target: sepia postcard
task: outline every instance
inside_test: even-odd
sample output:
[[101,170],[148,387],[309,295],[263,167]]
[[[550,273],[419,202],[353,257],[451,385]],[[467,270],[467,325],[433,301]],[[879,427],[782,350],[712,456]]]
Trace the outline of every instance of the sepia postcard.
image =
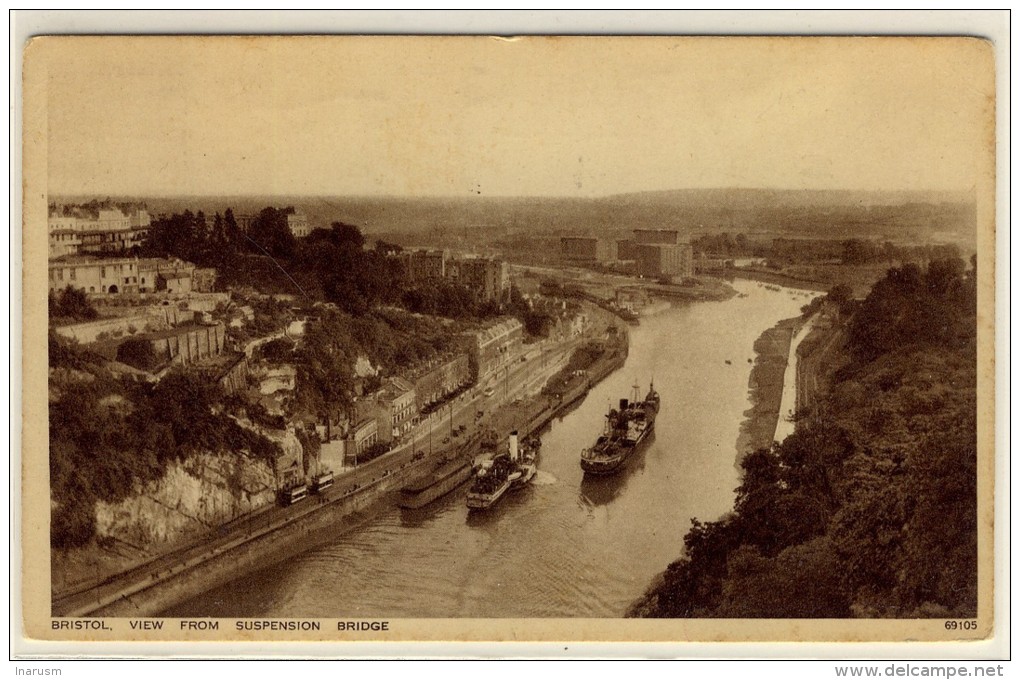
[[41,36],[25,46],[23,89],[23,422],[20,493],[21,622],[27,640],[78,642],[259,641],[258,655],[284,642],[871,642],[985,640],[996,634],[994,561],[995,413],[995,62],[992,42],[972,37]]

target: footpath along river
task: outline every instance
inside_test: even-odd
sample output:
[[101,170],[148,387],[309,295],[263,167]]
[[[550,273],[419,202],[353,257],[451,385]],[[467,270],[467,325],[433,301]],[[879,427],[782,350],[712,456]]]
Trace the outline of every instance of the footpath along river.
[[[465,504],[466,486],[422,509],[411,511],[392,507],[359,526],[293,558],[191,599],[162,614],[183,617],[619,617],[679,553],[691,518],[714,520],[731,508],[738,476],[736,443],[749,402],[748,383],[755,339],[779,320],[795,316],[808,300],[801,291],[768,289],[755,282],[738,280],[732,285],[746,297],[682,305],[641,320],[641,326],[632,329],[630,353],[624,366],[594,388],[579,406],[552,424],[543,434],[538,476],[531,486],[505,498],[489,512],[469,516]],[[600,433],[609,404],[632,394],[635,383],[643,396],[652,377],[663,400],[654,438],[616,477],[586,480],[579,466],[579,453]]]

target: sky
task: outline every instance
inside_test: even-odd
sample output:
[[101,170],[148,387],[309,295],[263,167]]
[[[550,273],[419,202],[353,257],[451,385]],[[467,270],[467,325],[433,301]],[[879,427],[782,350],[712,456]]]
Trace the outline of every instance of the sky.
[[970,191],[989,166],[994,89],[992,48],[973,39],[877,38],[471,38],[287,37],[279,38],[71,37],[38,39],[26,52],[26,92],[44,83],[48,188],[51,195],[213,195],[598,196],[646,190],[723,187]]

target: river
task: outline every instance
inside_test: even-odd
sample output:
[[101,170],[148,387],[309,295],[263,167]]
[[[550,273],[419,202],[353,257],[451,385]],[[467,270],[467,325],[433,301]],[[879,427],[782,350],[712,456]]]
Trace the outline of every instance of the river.
[[[748,383],[755,339],[779,320],[797,315],[807,300],[800,291],[770,290],[753,281],[738,280],[732,285],[746,297],[677,306],[642,321],[631,333],[631,349],[625,366],[594,388],[584,401],[543,433],[538,476],[531,486],[506,498],[485,514],[468,516],[464,487],[425,508],[410,512],[393,507],[295,557],[184,602],[164,614],[168,616],[265,617],[619,617],[647,587],[652,579],[680,554],[691,517],[711,521],[731,509],[738,478],[736,441],[749,403]],[[652,377],[663,401],[653,440],[616,477],[584,480],[578,456],[601,430],[607,407],[639,385],[642,397]]]

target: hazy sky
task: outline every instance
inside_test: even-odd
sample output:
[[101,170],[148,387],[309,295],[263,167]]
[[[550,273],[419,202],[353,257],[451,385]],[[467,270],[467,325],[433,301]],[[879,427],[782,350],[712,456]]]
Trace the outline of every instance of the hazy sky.
[[988,159],[993,88],[992,51],[978,41],[926,39],[677,39],[533,38],[524,40],[416,38],[50,38],[30,49],[26,57],[27,89],[39,68],[47,89],[49,186],[50,194],[245,194],[548,195],[593,196],[644,190],[723,186],[797,188],[970,190]]

